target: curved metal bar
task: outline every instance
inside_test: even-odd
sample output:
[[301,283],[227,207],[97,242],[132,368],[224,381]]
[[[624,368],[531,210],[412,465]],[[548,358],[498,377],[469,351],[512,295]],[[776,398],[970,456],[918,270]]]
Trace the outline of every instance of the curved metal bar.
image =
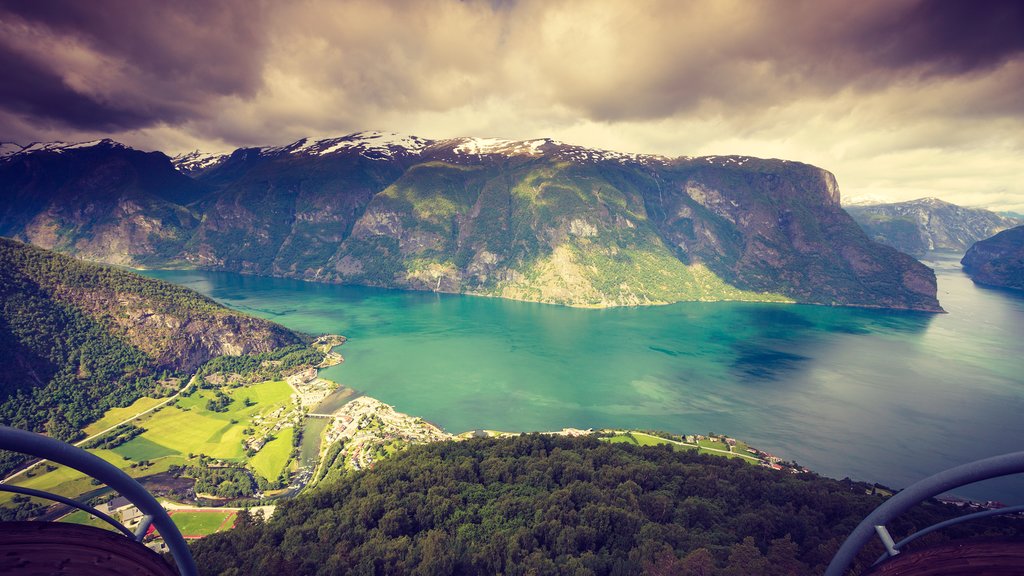
[[153,517],[153,523],[162,536],[173,556],[181,576],[196,576],[198,571],[186,542],[166,511],[149,492],[123,471],[87,451],[39,434],[0,425],[0,449],[38,456],[68,466],[95,478],[115,490],[134,504],[145,514]]
[[4,484],[0,484],[0,491],[10,492],[49,500],[57,502],[82,510],[103,520],[126,535],[134,539],[134,534],[127,528],[115,519],[93,507],[59,495],[47,492],[19,486]]
[[[911,542],[917,539],[939,530],[965,522],[984,518],[994,516],[1024,512],[1024,505],[987,510],[962,516],[938,523],[927,528],[916,532],[906,538],[895,544],[895,549],[900,550]],[[883,553],[873,565],[876,565],[890,557],[889,553]]]
[[843,576],[861,549],[875,534],[875,526],[884,525],[920,502],[961,486],[992,478],[1024,472],[1024,451],[1021,451],[988,458],[965,464],[940,472],[915,483],[893,496],[873,511],[854,529],[833,558],[825,572],[825,576]]

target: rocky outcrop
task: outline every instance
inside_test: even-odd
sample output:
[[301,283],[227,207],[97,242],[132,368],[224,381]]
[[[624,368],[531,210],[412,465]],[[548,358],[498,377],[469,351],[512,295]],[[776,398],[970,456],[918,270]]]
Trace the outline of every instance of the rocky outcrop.
[[987,285],[1024,291],[1024,225],[1003,231],[990,238],[975,243],[967,252],[961,261],[964,271],[977,283]]
[[142,277],[131,272],[78,261],[69,257],[0,238],[0,263],[18,278],[34,286],[36,292],[59,306],[71,308],[104,327],[106,332],[146,354],[157,368],[180,372],[191,372],[212,358],[223,355],[237,355],[264,352],[303,341],[303,337],[277,324],[228,309],[190,290],[165,282]]
[[1003,230],[1019,225],[1021,221],[986,210],[959,206],[933,198],[925,198],[907,202],[845,207],[850,214],[872,239],[916,256],[922,256],[930,251],[948,251],[963,253],[973,244]]

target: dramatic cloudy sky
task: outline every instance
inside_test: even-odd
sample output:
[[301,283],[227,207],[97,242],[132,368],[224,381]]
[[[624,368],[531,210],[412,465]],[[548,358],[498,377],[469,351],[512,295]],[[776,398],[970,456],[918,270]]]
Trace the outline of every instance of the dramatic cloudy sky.
[[137,0],[0,0],[0,140],[23,143],[47,140],[77,141],[109,136],[137,147],[175,153],[196,149],[226,151],[239,146],[281,144],[306,136],[333,136],[374,128],[432,138],[482,136],[520,139],[546,137],[602,148],[669,155],[742,154],[800,160],[833,170],[847,199],[903,200],[932,195],[958,203],[1024,211],[1024,1],[994,0],[590,1],[569,0],[266,2],[254,0],[152,2]]

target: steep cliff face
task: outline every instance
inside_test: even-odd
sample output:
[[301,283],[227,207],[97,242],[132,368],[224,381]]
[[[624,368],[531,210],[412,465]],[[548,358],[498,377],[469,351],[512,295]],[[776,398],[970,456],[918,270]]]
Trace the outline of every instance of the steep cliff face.
[[657,205],[650,205],[666,238],[678,248],[681,260],[706,262],[711,270],[739,288],[760,292],[778,291],[798,301],[822,304],[854,304],[860,306],[936,310],[934,272],[903,253],[870,241],[840,207],[838,186],[832,174],[815,167],[786,161],[729,158],[723,159],[698,159],[675,163],[665,179],[673,183],[668,194],[660,194]]
[[[127,253],[116,245],[101,260],[185,261],[197,267],[334,282],[487,295],[579,306],[639,305],[698,300],[765,300],[937,310],[934,277],[927,268],[896,252],[871,242],[840,208],[836,180],[826,171],[798,163],[740,157],[668,158],[594,150],[550,140],[516,141],[469,139],[437,141],[373,132],[317,141],[303,139],[283,147],[238,150],[229,156],[186,155],[175,159],[182,173],[195,176],[198,188],[187,206],[174,204],[200,219],[177,227],[184,232],[160,252],[143,247],[148,256]],[[54,243],[65,250],[92,255],[82,244]],[[44,242],[20,229],[17,234]]]
[[962,260],[964,270],[976,283],[1024,291],[1024,225],[1018,227],[1003,231],[990,238],[976,242],[967,252]]
[[17,238],[41,247],[68,252],[90,259],[118,264],[143,264],[156,261],[165,262],[178,253],[199,222],[199,215],[186,207],[206,191],[200,184],[174,170],[163,153],[144,153],[107,140],[75,145],[42,145],[0,159],[0,235]]
[[34,293],[60,306],[71,309],[102,325],[105,331],[145,353],[157,368],[178,371],[191,371],[215,356],[264,352],[303,341],[301,336],[277,324],[230,310],[199,294],[180,286],[143,277],[127,271],[79,261],[66,256],[9,240],[0,238],[0,264],[7,270],[5,291],[16,294],[19,286],[30,287]]
[[314,278],[344,239],[349,235],[354,224],[374,195],[401,175],[403,166],[371,159],[357,154],[337,154],[326,157],[291,154],[288,149],[274,150],[243,149],[236,152],[204,176],[203,181],[218,190],[218,194],[202,206],[203,220],[184,248],[183,257],[195,265],[258,274]]
[[962,207],[933,198],[926,198],[907,202],[847,207],[849,213],[872,239],[916,256],[921,256],[929,251],[944,250],[963,253],[974,243],[1006,229],[1019,225],[1020,221],[987,210]]
[[785,300],[782,295],[748,293],[726,284],[700,263],[686,264],[676,258],[647,217],[643,191],[622,181],[630,168],[573,163],[543,157],[516,161],[459,163],[432,159],[409,168],[399,180],[374,197],[328,265],[327,280],[417,289],[484,294],[517,299],[584,306],[636,305],[686,300],[765,299]]

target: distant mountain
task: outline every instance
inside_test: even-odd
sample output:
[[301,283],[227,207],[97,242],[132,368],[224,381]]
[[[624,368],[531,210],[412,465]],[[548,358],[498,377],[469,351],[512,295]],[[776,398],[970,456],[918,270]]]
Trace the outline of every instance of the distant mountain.
[[45,432],[62,439],[73,438],[81,427],[98,418],[109,407],[122,406],[159,389],[162,375],[186,376],[214,356],[262,352],[303,341],[299,335],[273,323],[230,310],[190,290],[118,269],[89,263],[7,239],[0,239],[0,367],[0,423]]
[[[840,207],[837,183],[827,171],[800,163],[742,157],[668,158],[589,149],[548,139],[525,141],[467,138],[436,141],[375,131],[322,140],[302,139],[286,146],[239,149],[229,155],[186,154],[173,160],[154,152],[154,172],[164,175],[177,165],[177,201],[150,187],[129,189],[152,202],[134,202],[135,213],[114,210],[130,190],[88,178],[88,166],[72,163],[63,170],[119,199],[103,214],[80,211],[81,199],[71,202],[76,185],[36,187],[30,197],[47,199],[49,209],[11,209],[11,216],[0,222],[0,233],[109,262],[161,265],[187,262],[196,267],[311,280],[485,295],[579,306],[640,305],[692,300],[790,300],[822,304],[937,310],[934,273],[907,256],[871,242]],[[70,152],[27,151],[0,158],[0,182],[14,164],[72,159]],[[107,234],[102,242],[88,242],[88,230]],[[124,154],[111,143],[108,154]],[[10,184],[12,197],[24,187]]]
[[166,262],[174,257],[199,223],[200,215],[187,206],[205,194],[205,187],[174,169],[165,155],[159,152],[145,153],[108,140],[79,144],[52,143],[32,145],[0,157],[0,235],[16,238],[39,246],[114,264],[145,264],[151,262]]
[[1024,225],[1003,231],[990,238],[976,242],[967,252],[961,262],[966,273],[977,283],[994,286],[1019,290],[1024,290]]
[[966,208],[933,198],[925,198],[912,201],[888,204],[854,205],[846,206],[847,211],[872,239],[918,257],[932,250],[945,250],[963,253],[975,242],[988,237],[1000,231],[1020,224],[1020,221],[984,209]]

